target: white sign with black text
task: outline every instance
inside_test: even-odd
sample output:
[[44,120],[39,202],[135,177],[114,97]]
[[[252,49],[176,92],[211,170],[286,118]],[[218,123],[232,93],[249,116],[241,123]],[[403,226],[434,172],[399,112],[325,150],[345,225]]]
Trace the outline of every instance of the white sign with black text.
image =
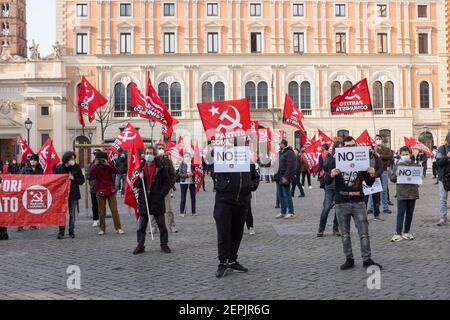
[[377,178],[373,184],[372,186],[368,186],[363,180],[363,191],[365,196],[366,196],[381,192],[383,191],[382,183],[380,178]]
[[214,173],[237,172],[250,172],[250,146],[225,147],[227,146],[215,146],[214,149]]
[[397,184],[413,184],[422,185],[423,181],[422,179],[423,175],[423,167],[415,166],[398,166],[397,171],[399,174],[397,178]]
[[344,147],[342,148],[336,148],[335,158],[336,162],[336,168],[343,172],[354,172],[367,171],[370,166],[369,147]]

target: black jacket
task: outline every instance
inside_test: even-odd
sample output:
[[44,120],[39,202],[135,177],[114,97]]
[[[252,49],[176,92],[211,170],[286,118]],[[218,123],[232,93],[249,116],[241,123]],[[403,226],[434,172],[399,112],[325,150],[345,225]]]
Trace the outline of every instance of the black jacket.
[[295,154],[291,147],[286,147],[286,148],[279,152],[279,156],[278,165],[279,166],[278,171],[275,175],[274,178],[275,181],[281,181],[283,177],[287,179],[289,183],[295,174],[296,164],[296,159]]
[[26,166],[22,167],[21,171],[20,172],[21,174],[34,175],[39,175],[44,173],[42,166],[39,163],[37,164],[35,169],[33,170],[32,166],[28,163]]
[[128,166],[126,156],[125,158],[119,157],[120,158],[116,161],[116,165],[118,169],[120,175],[121,174],[127,174],[127,168]]
[[[153,177],[150,187],[147,182],[147,177],[144,177],[146,192],[147,190],[147,197],[150,214],[156,216],[160,216],[165,214],[165,197],[169,192],[171,188],[170,180],[169,175],[167,168],[163,165],[159,158],[156,158],[156,170]],[[142,181],[139,177],[134,184],[134,187],[138,189],[138,206],[139,216],[147,216],[147,207],[145,201],[145,196]],[[146,161],[141,161],[141,172],[143,169]]]
[[18,163],[10,163],[9,166],[8,170],[10,174],[18,174],[20,171],[20,167]]
[[250,172],[236,173],[212,173],[216,181],[215,185],[216,195],[216,201],[226,201],[231,202],[236,204],[241,201],[249,201],[251,196],[251,192],[255,191],[259,185],[260,177],[256,169],[254,164],[250,164]]
[[70,166],[66,167],[66,166],[62,164],[59,164],[53,168],[53,173],[56,174],[67,174],[71,173],[75,179],[71,180],[70,188],[69,201],[78,200],[82,197],[81,196],[80,190],[79,186],[84,184],[85,182],[85,178],[83,174],[79,165],[80,164],[75,164],[74,166]]
[[449,167],[448,169],[447,167],[450,166],[450,158],[446,156],[449,151],[450,153],[450,145],[443,145],[438,148],[438,150],[436,156],[436,164],[438,168],[438,181],[443,181],[444,174],[447,168],[447,172],[450,171]]

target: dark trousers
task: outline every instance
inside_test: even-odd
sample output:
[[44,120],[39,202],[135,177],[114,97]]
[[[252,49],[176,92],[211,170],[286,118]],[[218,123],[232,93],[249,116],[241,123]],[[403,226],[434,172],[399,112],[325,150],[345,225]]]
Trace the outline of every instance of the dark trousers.
[[409,233],[411,227],[416,200],[397,200],[397,218],[396,233],[400,235],[401,234],[403,229],[403,224],[404,226],[404,233]]
[[433,174],[433,178],[436,178],[438,173],[438,168],[436,162],[433,162],[432,167]]
[[254,226],[253,222],[253,218],[251,206],[250,204],[248,211],[247,217],[246,219],[246,223],[247,229],[253,228]]
[[0,225],[0,234],[8,233],[7,232],[7,228],[5,227],[1,227]]
[[307,178],[308,186],[311,186],[311,174],[307,172],[302,172],[302,185],[305,186],[305,177]]
[[[143,246],[144,246],[147,228],[149,220],[148,214],[144,216],[139,216],[137,235],[137,239],[138,245]],[[168,242],[168,231],[165,222],[165,216],[164,214],[159,216],[154,216],[154,218],[158,226],[158,227],[160,234],[160,241],[161,245],[169,243]]]
[[90,195],[91,194],[92,209],[93,215],[93,220],[98,221],[99,219],[99,214],[97,198],[96,193],[92,193],[91,191]]
[[[328,217],[333,205],[335,196],[335,190],[325,190],[324,195],[323,205],[323,209],[321,214],[319,226],[319,231],[324,231],[326,226]],[[339,227],[337,217],[335,213],[333,223],[333,230],[338,231],[339,231]]]
[[303,186],[300,182],[300,175],[295,175],[291,183],[291,194],[294,198],[296,186],[299,190],[301,195],[305,195],[304,191]]
[[216,193],[216,201],[214,209],[214,218],[216,223],[218,244],[218,258],[220,263],[233,262],[237,260],[239,247],[242,239],[244,226],[250,206],[250,200],[239,202],[232,204],[224,200],[219,200],[225,196]]
[[187,191],[189,188],[190,193],[192,214],[196,214],[196,191],[195,184],[180,184],[181,194],[180,208],[180,212],[181,214],[185,213],[186,201]]
[[[380,213],[380,202],[381,200],[380,193],[376,193],[371,195],[372,196],[373,206],[374,217],[379,217]],[[370,196],[365,196],[365,200],[366,206],[366,208],[368,204],[368,200]]]
[[[69,225],[68,232],[69,230],[69,235],[73,235],[74,234],[75,224],[75,216],[76,212],[75,212],[78,201],[78,200],[69,199],[68,204],[69,221]],[[66,225],[62,226],[59,226],[59,233],[60,235],[64,235],[65,233]]]

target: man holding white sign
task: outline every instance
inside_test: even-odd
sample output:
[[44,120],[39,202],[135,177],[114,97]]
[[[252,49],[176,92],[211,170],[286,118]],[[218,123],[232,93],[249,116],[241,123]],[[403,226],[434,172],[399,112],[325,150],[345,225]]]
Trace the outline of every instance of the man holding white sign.
[[370,164],[369,147],[353,147],[349,148],[345,147],[336,149],[336,168],[343,172],[353,172],[366,171]]
[[[375,180],[376,169],[370,166],[368,148],[366,148],[367,154],[367,158],[363,153],[366,152],[357,147],[356,141],[353,137],[349,136],[344,139],[344,148],[336,149],[336,157],[330,165],[325,177],[325,183],[329,185],[334,182],[336,187],[336,195],[335,197],[336,209],[343,245],[343,250],[346,257],[346,261],[340,268],[344,270],[354,267],[354,261],[350,233],[350,226],[352,216],[358,230],[364,267],[375,265],[382,268],[382,266],[374,262],[371,258],[371,251],[369,238],[368,223],[366,208],[364,201],[363,184],[363,180],[368,186],[372,186]],[[362,158],[366,157],[365,161],[359,161],[358,167],[362,162],[368,165],[359,171],[345,172],[337,167],[338,149],[344,149],[344,152]]]

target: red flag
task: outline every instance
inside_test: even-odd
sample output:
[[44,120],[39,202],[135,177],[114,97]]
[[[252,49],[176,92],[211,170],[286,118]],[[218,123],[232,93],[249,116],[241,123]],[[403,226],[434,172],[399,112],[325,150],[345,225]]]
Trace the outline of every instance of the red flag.
[[302,158],[306,165],[306,167],[308,171],[308,173],[316,172],[320,163],[318,163],[319,157],[322,153],[322,149],[321,142],[317,141],[313,144],[312,144],[305,149],[303,155],[302,153]]
[[143,118],[156,121],[169,128],[175,125],[178,122],[175,122],[173,117],[167,108],[158,95],[156,91],[152,85],[150,80],[149,73],[147,73],[147,89],[145,97],[137,87],[135,83],[131,83],[131,113],[138,115]]
[[412,150],[416,150],[425,154],[430,155],[428,156],[433,156],[433,154],[429,148],[426,145],[412,137],[408,139],[407,137],[404,137],[405,143],[405,145],[410,147]]
[[202,165],[202,158],[200,150],[197,144],[196,146],[195,146],[191,144],[191,148],[194,150],[193,165],[201,167]]
[[303,132],[305,131],[304,124],[303,126],[302,119],[305,117],[302,113],[295,105],[288,94],[286,94],[285,97],[285,102],[283,114],[283,123],[289,125],[298,129]]
[[179,123],[179,121],[177,119],[173,118],[173,122],[172,126],[166,127],[168,126],[163,125],[162,128],[162,135],[168,139],[170,140],[172,136],[174,131],[173,128],[175,125]]
[[165,149],[164,152],[167,153],[173,148],[177,146],[173,143],[173,142],[169,140],[165,145]]
[[365,131],[356,139],[356,142],[360,145],[367,146],[376,144],[375,143],[375,142],[370,136],[367,130],[363,130]]
[[85,126],[85,121],[83,115],[82,109],[78,106],[77,107],[77,112],[78,120],[80,124],[84,129]]
[[22,137],[20,134],[19,139],[19,145],[21,153],[22,153],[21,162],[24,165],[26,163],[27,157],[29,154],[33,155],[34,153]]
[[198,168],[194,168],[192,171],[192,173],[194,176],[194,181],[196,188],[196,193],[198,193],[202,185],[204,179],[204,175]]
[[82,113],[88,114],[89,118],[93,118],[96,110],[104,105],[109,101],[95,89],[83,75],[81,83],[78,88],[78,107]]
[[331,148],[333,144],[333,140],[322,131],[319,128],[318,131],[319,140],[322,144],[326,143],[329,144],[329,145]]
[[197,105],[204,129],[209,140],[221,139],[245,136],[251,128],[249,102],[247,98],[239,100],[234,100],[205,103],[198,103]]
[[105,152],[108,156],[109,162],[111,163],[113,161],[114,155],[119,153],[119,151],[111,146],[112,147],[107,148],[105,151]]
[[114,153],[118,153],[120,149],[125,150],[131,150],[133,143],[136,143],[136,147],[139,149],[144,149],[144,144],[142,139],[139,133],[134,127],[132,124],[128,123],[124,129],[119,135],[114,142],[111,147],[117,151],[117,152]]
[[131,152],[128,164],[127,176],[124,195],[124,204],[131,207],[135,210],[136,216],[137,220],[139,216],[138,209],[138,190],[133,187],[136,180],[139,179],[140,167],[140,157],[137,144],[134,141],[132,144]]
[[44,171],[44,174],[52,174],[53,170],[53,167],[60,163],[61,162],[54,148],[51,138],[48,138],[46,142],[42,146],[38,153],[40,163]]
[[363,112],[372,112],[372,104],[368,86],[367,81],[368,80],[364,79],[359,82],[347,90],[341,95],[336,96],[331,102],[331,114],[334,115],[345,114],[349,114]]

